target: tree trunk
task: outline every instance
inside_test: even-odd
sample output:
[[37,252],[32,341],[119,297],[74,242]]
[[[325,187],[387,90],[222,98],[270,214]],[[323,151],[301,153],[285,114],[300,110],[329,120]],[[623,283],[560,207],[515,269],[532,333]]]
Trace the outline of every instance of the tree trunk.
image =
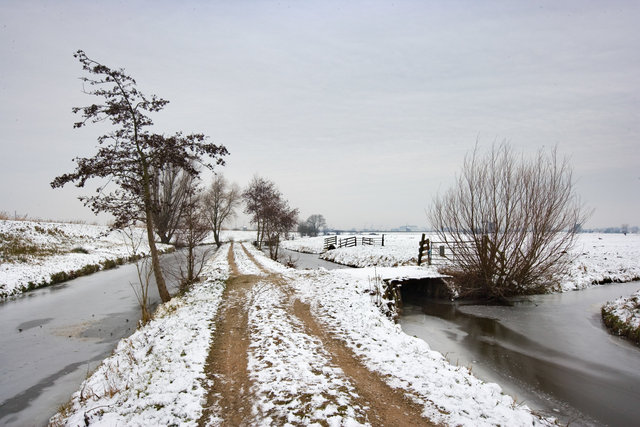
[[170,302],[171,296],[167,289],[166,283],[163,276],[160,265],[158,251],[155,243],[151,195],[149,175],[145,156],[140,149],[139,154],[141,161],[143,183],[144,201],[146,220],[145,219],[149,247],[152,261],[152,267],[158,290],[162,302]]
[[155,243],[153,225],[151,218],[148,211],[146,225],[148,242],[151,255],[152,266],[160,298],[161,298],[162,302],[168,302],[171,298],[166,286],[166,283],[162,274],[159,259],[158,251]]
[[193,251],[193,246],[194,246],[192,242],[191,243],[190,241],[188,250],[187,271],[187,279],[190,285],[194,280],[194,265],[195,263]]

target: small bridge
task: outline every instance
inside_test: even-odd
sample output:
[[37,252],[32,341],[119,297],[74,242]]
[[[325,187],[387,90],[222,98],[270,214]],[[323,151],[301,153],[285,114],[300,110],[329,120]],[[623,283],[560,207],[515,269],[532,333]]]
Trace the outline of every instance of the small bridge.
[[344,271],[361,278],[367,278],[370,280],[379,280],[385,284],[385,291],[386,297],[393,300],[396,307],[401,308],[402,302],[408,299],[413,300],[425,297],[440,298],[449,298],[451,294],[447,280],[450,276],[437,272],[434,268],[428,268],[413,266],[402,266],[400,267],[369,267],[345,270]]

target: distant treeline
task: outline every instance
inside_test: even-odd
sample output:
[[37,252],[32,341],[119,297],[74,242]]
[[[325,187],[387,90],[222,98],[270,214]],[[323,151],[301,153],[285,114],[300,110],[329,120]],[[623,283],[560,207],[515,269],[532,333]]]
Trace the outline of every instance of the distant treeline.
[[592,229],[587,229],[581,230],[581,232],[588,233],[608,233],[637,234],[640,232],[640,227],[636,226],[623,226],[619,227],[612,227]]

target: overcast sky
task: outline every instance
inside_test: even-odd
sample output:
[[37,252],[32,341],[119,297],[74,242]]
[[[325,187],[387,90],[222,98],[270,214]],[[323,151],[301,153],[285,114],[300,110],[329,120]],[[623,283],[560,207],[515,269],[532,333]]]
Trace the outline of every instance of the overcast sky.
[[48,183],[56,176],[73,170],[72,157],[92,155],[101,129],[90,126],[76,130],[71,109],[94,101],[81,92],[81,67],[72,54],[79,49],[110,67],[122,67],[137,80],[140,90],[170,100],[170,104],[154,117],[156,132],[203,132],[231,152],[221,173],[244,188],[255,173],[274,181],[293,207],[298,207],[302,217],[322,213],[330,226],[342,228],[426,225],[425,211],[434,195],[450,187],[466,154],[478,140],[481,148],[506,138],[518,151],[534,152],[541,147],[557,147],[560,153],[571,158],[579,195],[594,212],[588,227],[640,223],[640,2],[634,1],[362,1],[148,1],[6,1],[0,3],[0,211],[46,218],[92,220],[94,215],[75,198],[80,192],[73,187],[52,190]]

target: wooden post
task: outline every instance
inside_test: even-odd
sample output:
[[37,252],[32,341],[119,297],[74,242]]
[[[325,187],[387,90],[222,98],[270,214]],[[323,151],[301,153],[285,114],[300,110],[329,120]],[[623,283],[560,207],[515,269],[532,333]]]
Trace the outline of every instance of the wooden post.
[[382,236],[382,245],[384,248],[384,233]]
[[423,233],[420,241],[419,244],[418,264],[419,267],[421,264],[423,253],[425,238],[425,234]]
[[426,241],[427,253],[427,257],[428,265],[431,265],[432,263],[432,257],[430,241],[428,238]]

